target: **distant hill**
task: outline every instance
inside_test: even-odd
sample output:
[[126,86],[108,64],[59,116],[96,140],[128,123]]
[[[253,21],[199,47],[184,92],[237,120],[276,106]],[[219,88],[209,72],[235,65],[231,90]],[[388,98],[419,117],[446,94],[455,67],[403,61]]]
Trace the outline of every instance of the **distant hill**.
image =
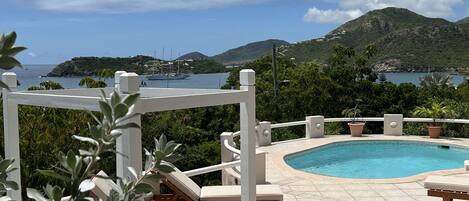
[[429,18],[415,13],[406,9],[389,7],[384,9],[371,11],[364,15],[356,19],[346,23],[327,34],[325,37],[302,42],[287,46],[280,50],[288,56],[294,57],[299,61],[306,61],[314,59],[321,61],[325,61],[331,55],[332,49],[335,44],[341,44],[352,47],[359,50],[364,48],[369,44],[375,44],[378,49],[378,54],[372,61],[377,70],[386,71],[425,71],[429,69],[434,70],[445,70],[449,68],[469,68],[469,26],[462,24],[465,20],[455,23],[443,19],[435,18]]
[[76,57],[62,63],[56,66],[47,76],[55,77],[66,76],[74,76],[95,75],[100,72],[104,69],[109,69],[113,71],[124,70],[133,72],[142,73],[143,69],[140,67],[146,62],[154,59],[153,57],[145,56],[138,55],[133,57],[119,57],[115,58],[111,57]]
[[[175,63],[171,65],[171,61],[158,60],[152,57],[138,55],[140,56],[128,57],[75,57],[58,65],[49,72],[47,76],[53,77],[76,76],[89,76],[96,75],[104,69],[108,69],[113,71],[122,70],[130,72],[135,72],[139,74],[151,74],[155,71],[150,64],[155,63],[155,60],[162,64],[164,73],[173,71],[177,64]],[[196,74],[205,73],[217,73],[230,71],[223,64],[207,59],[197,59],[199,60],[181,62],[180,71],[184,73],[192,73]]]
[[188,59],[197,60],[203,60],[208,58],[209,57],[201,53],[196,51],[197,52],[193,52],[185,54],[177,58],[179,60],[190,60]]
[[288,45],[289,43],[285,41],[281,40],[273,39],[268,40],[250,43],[246,45],[232,49],[220,54],[214,56],[210,58],[218,62],[222,63],[226,65],[233,64],[240,64],[248,62],[257,59],[270,53],[273,45],[274,44],[278,46]]
[[454,23],[461,24],[469,24],[469,17],[466,17],[462,19]]

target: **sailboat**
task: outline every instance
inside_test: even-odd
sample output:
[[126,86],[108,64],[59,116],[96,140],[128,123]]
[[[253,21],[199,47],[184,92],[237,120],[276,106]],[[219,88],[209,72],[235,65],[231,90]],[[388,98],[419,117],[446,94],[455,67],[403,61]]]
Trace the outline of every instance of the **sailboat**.
[[[170,73],[162,74],[164,73],[153,74],[147,77],[148,80],[182,80],[186,79],[191,76],[188,74],[181,74],[180,71],[180,62],[178,59],[178,69],[176,73]],[[172,67],[172,64],[171,65]]]

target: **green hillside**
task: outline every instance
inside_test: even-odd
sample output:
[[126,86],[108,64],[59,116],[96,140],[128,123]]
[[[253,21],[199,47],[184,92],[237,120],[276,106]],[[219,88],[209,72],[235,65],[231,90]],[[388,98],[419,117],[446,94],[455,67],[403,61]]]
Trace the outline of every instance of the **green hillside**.
[[268,40],[250,43],[246,45],[232,49],[220,54],[216,55],[210,58],[216,61],[227,65],[232,64],[240,64],[248,62],[257,59],[270,53],[273,45],[274,44],[278,46],[286,45],[290,44],[287,42],[282,40],[272,39]]
[[469,17],[466,17],[462,19],[454,23],[461,24],[469,24]]
[[62,76],[74,76],[95,75],[100,72],[104,69],[109,69],[113,71],[123,70],[140,73],[144,73],[143,65],[145,62],[155,59],[151,57],[138,55],[133,57],[119,57],[115,58],[111,57],[76,57],[62,63],[56,66],[47,76],[53,76],[51,77]]
[[469,28],[466,24],[449,22],[443,19],[435,18],[430,18],[422,16],[403,8],[390,8],[371,11],[364,15],[354,20],[348,22],[337,28],[322,38],[302,42],[285,47],[281,49],[283,53],[300,61],[306,61],[314,59],[321,61],[325,61],[332,51],[332,47],[336,44],[341,44],[359,49],[363,49],[366,45],[374,43],[378,49],[378,54],[372,61],[375,68],[380,71],[410,71],[445,70],[452,69],[469,68]]
[[197,52],[191,52],[183,55],[177,58],[179,60],[190,60],[188,59],[197,60],[203,60],[208,58],[209,57],[201,53],[196,51]]
[[[164,64],[163,72],[173,72],[177,66],[177,62],[173,61],[165,61],[146,56],[140,56],[128,57],[119,57],[115,58],[111,57],[75,57],[56,66],[47,76],[53,77],[74,76],[91,76],[96,75],[106,69],[113,71],[122,70],[130,72],[135,72],[139,74],[149,74],[154,73],[155,69],[150,64],[157,62]],[[223,64],[207,59],[199,58],[192,61],[185,61],[181,62],[180,71],[186,73],[192,73],[196,74],[205,73],[217,73],[230,71]],[[169,62],[175,63],[171,66]]]

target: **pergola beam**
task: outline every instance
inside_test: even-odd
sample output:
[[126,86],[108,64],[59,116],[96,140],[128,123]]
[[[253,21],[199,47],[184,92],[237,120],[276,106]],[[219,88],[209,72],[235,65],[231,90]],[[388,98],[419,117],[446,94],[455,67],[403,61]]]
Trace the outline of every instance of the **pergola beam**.
[[21,105],[40,106],[53,108],[72,109],[80,110],[99,111],[99,106],[98,101],[102,98],[98,97],[72,96],[73,95],[61,95],[47,94],[31,93],[13,92],[9,94],[9,99],[14,102]]
[[[115,88],[105,88],[105,93],[109,95],[114,89],[121,94],[141,93],[141,97],[137,100],[134,112],[155,112],[232,104],[240,103],[241,150],[242,200],[247,201],[254,200],[256,192],[255,161],[255,73],[251,70],[242,70],[240,74],[241,90],[188,89],[175,89],[139,88],[140,81],[137,74],[121,71],[115,72]],[[13,166],[19,169],[7,175],[12,180],[21,185],[20,166],[20,158],[18,114],[18,105],[24,105],[95,111],[99,111],[100,89],[80,89],[46,90],[16,92],[16,73],[4,73],[1,78],[12,90],[3,90],[3,101],[5,157],[15,159]],[[142,146],[140,129],[126,129],[124,134],[117,139],[116,150],[124,155],[117,154],[116,171],[118,177],[125,178],[130,174],[127,167],[132,167],[139,172],[142,168]],[[7,194],[15,200],[21,201],[21,188],[16,191],[9,190]],[[141,124],[141,117],[130,118],[129,121]]]
[[194,95],[171,97],[153,98],[155,99],[148,98],[142,99],[143,108],[145,108],[146,112],[157,112],[183,109],[203,107],[223,105],[230,104],[236,104],[245,101],[248,96],[248,93],[244,91],[245,92],[240,92],[232,93],[234,92],[224,93],[210,94]]

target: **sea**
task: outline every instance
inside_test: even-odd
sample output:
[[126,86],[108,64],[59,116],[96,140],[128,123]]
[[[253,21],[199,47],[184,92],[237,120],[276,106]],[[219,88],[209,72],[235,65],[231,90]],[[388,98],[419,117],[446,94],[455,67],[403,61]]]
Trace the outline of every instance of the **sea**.
[[[45,77],[56,65],[24,65],[24,68],[15,68],[8,71],[16,72],[20,85],[18,86],[18,90],[25,90],[31,86],[36,86],[43,81],[51,80],[60,83],[65,88],[79,88],[79,82],[84,77]],[[165,80],[153,81],[147,80],[145,76],[141,76],[140,79],[146,83],[146,87],[171,88],[196,88],[217,89],[221,87],[226,83],[229,73],[216,73],[212,74],[193,74],[188,79],[182,80]],[[384,73],[388,81],[392,82],[396,84],[407,83],[419,84],[419,78],[429,73],[401,72],[403,73]],[[465,76],[458,74],[451,74],[453,84],[458,85],[465,81]],[[109,87],[114,85],[114,79],[106,79],[105,81]]]

